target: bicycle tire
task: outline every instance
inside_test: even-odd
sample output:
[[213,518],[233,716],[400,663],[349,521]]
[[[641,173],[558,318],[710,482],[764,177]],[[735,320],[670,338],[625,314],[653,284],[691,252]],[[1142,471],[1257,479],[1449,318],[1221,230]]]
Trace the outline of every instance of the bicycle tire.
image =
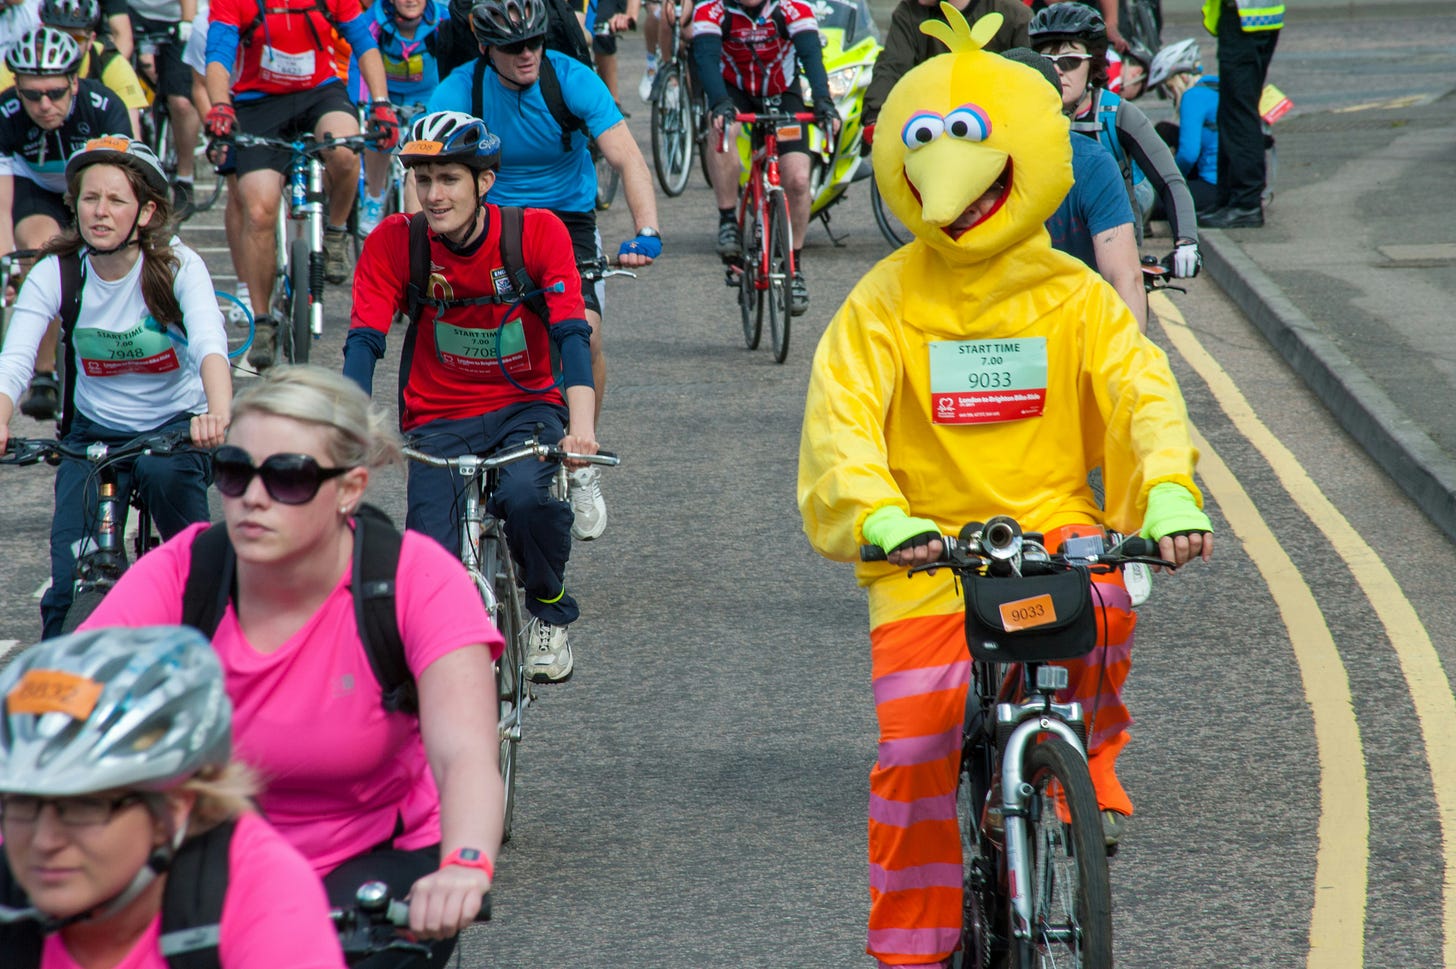
[[876,224],[885,240],[894,248],[902,247],[910,241],[911,235],[899,222],[888,209],[874,179],[870,178],[871,205]]
[[740,269],[738,298],[744,339],[747,349],[756,350],[761,340],[763,312],[762,302],[763,294],[757,285],[757,277],[760,228],[755,207],[750,204],[745,206],[741,236],[743,248],[739,263]]
[[486,539],[491,549],[483,555],[483,560],[493,577],[488,601],[493,603],[491,618],[504,639],[503,652],[495,664],[499,733],[499,765],[503,786],[503,817],[502,840],[508,841],[512,833],[519,746],[524,709],[527,702],[522,641],[524,634],[523,605],[510,554],[501,536]]
[[791,329],[790,290],[793,272],[792,257],[792,229],[789,218],[786,194],[776,189],[768,197],[769,218],[766,245],[768,277],[765,298],[768,308],[772,352],[774,361],[782,364],[787,356]]
[[599,149],[594,149],[594,161],[597,183],[596,207],[598,211],[605,211],[609,209],[615,199],[620,179],[620,175]]
[[291,295],[287,324],[286,358],[289,363],[303,364],[308,362],[312,337],[309,322],[310,294],[309,289],[309,263],[311,252],[307,240],[299,238],[291,242],[288,273]]
[[695,133],[693,129],[693,115],[682,79],[680,65],[674,61],[664,68],[656,83],[651,129],[651,135],[654,166],[660,186],[668,197],[677,197],[684,191],[690,176]]
[[1026,755],[1024,777],[1033,789],[1027,804],[1029,890],[1031,897],[1031,939],[1020,940],[1016,948],[1018,969],[1050,969],[1054,966],[1081,969],[1111,969],[1113,964],[1110,883],[1100,812],[1086,763],[1080,752],[1061,737],[1047,737],[1033,746]]
[[92,587],[88,587],[75,593],[72,603],[64,619],[62,632],[66,634],[73,632],[94,612],[104,598],[108,590]]
[[956,794],[956,812],[961,843],[963,871],[962,926],[960,947],[952,962],[955,969],[991,969],[1005,965],[1007,943],[1004,932],[1006,903],[1001,846],[988,835],[983,823],[988,797],[997,797],[994,787],[997,752],[986,729],[988,715],[994,719],[994,702],[981,697],[994,698],[1002,676],[995,665],[976,663],[972,675],[972,687],[967,696],[965,733]]

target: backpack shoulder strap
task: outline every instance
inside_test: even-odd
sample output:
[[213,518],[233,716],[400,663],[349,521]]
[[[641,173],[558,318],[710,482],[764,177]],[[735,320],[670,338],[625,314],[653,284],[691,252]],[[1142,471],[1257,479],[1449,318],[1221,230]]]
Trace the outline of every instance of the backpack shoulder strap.
[[[473,66],[471,89],[471,102],[472,108],[471,113],[473,117],[480,118],[483,110],[483,87],[487,65],[487,55],[482,54],[476,57]],[[542,58],[543,68],[545,61],[544,52]]]
[[74,410],[74,375],[77,371],[73,335],[80,313],[84,284],[83,266],[79,252],[58,255],[61,289],[61,298],[59,315],[61,345],[63,349],[64,372],[67,376],[63,381],[62,413],[58,437],[64,437],[69,431]]
[[193,541],[188,573],[184,587],[182,624],[199,630],[210,640],[214,635],[233,593],[236,560],[224,523],[217,523],[200,532]]
[[566,152],[571,150],[571,136],[574,131],[581,131],[584,135],[588,134],[585,122],[570,111],[565,102],[560,82],[550,57],[543,52],[539,73],[539,83],[542,96],[550,113],[561,129],[561,138],[562,150]]
[[407,291],[407,315],[411,330],[417,323],[426,305],[430,259],[430,246],[427,223],[423,211],[410,215],[408,240],[409,262],[409,281]]
[[229,882],[230,852],[236,821],[229,820],[184,843],[172,860],[165,886],[159,947],[170,969],[216,969],[220,968],[219,945],[221,916]]
[[[10,923],[0,923],[0,953],[4,953],[6,969],[39,969],[43,946],[43,936],[39,923],[27,920]],[[0,851],[0,904],[8,908],[27,908],[30,904],[23,890],[14,878],[4,853]]]
[[[537,288],[525,266],[523,246],[524,224],[524,209],[517,206],[500,206],[499,210],[501,219],[499,247],[503,265],[517,293],[530,293]],[[549,310],[543,293],[536,293],[524,299],[524,304],[544,323],[549,324]]]
[[399,631],[396,608],[396,581],[403,538],[385,514],[365,503],[356,510],[354,552],[351,582],[356,622],[371,667],[382,689],[384,709],[418,714],[417,687],[406,660],[404,645]]

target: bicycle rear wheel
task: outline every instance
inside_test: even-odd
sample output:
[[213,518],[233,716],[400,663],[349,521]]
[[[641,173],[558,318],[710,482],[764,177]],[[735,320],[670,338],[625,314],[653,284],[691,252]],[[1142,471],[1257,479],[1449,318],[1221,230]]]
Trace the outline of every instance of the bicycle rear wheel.
[[773,357],[776,363],[783,363],[788,353],[790,331],[790,289],[793,269],[791,260],[792,232],[786,197],[782,191],[775,190],[768,196],[768,274],[766,295]]
[[654,165],[659,182],[665,194],[671,197],[680,196],[685,189],[690,176],[694,141],[693,118],[688,92],[683,82],[680,65],[674,61],[664,68],[657,79],[651,129],[652,146]]
[[1027,803],[1027,816],[1031,909],[1031,939],[1017,942],[1018,969],[1064,969],[1111,969],[1113,964],[1110,887],[1105,844],[1097,800],[1083,756],[1060,737],[1048,737],[1031,748],[1025,761],[1025,779],[1034,789]]
[[291,242],[288,274],[291,302],[289,308],[285,358],[288,362],[300,364],[308,362],[312,337],[309,321],[310,295],[309,282],[309,262],[311,255],[308,243],[304,238],[298,238]]
[[621,176],[616,169],[599,149],[594,147],[593,152],[597,183],[596,207],[598,211],[605,211],[609,209],[615,197]]
[[738,299],[745,344],[750,351],[756,349],[761,341],[763,310],[762,303],[763,293],[757,286],[762,228],[757,218],[757,211],[751,203],[745,207],[742,229],[743,250],[740,259],[740,270]]
[[911,234],[890,211],[877,187],[877,183],[871,177],[870,186],[872,209],[876,223],[886,241],[894,248],[898,248],[909,242]]

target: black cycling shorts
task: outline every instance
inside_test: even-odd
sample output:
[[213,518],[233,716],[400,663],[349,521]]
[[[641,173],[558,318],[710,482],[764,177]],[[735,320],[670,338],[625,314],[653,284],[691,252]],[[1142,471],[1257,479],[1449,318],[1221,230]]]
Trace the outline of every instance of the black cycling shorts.
[[[616,14],[626,12],[625,3],[621,0],[599,0],[595,13],[595,24],[600,25],[611,19]],[[605,35],[594,33],[592,42],[593,52],[600,55],[612,56],[617,53],[618,40],[615,33]]]
[[[807,110],[801,95],[799,95],[797,75],[789,89],[782,94],[768,97],[760,97],[749,94],[731,85],[727,86],[728,93],[738,111],[746,113],[801,113]],[[793,140],[780,139],[777,143],[779,155],[798,152],[808,154],[807,129],[801,126],[801,137]]]
[[[235,103],[239,130],[258,136],[291,140],[305,133],[314,133],[320,119],[333,111],[356,116],[357,109],[342,83],[334,81],[301,93],[267,95],[260,98]],[[249,172],[266,169],[284,173],[288,170],[291,154],[287,150],[238,146],[234,154],[237,174],[241,176]],[[343,132],[331,132],[337,137]]]
[[[572,240],[575,258],[579,262],[592,262],[600,257],[600,236],[597,228],[595,212],[566,212],[553,210],[565,225]],[[600,290],[603,281],[589,282],[583,279],[581,288],[585,307],[599,316],[603,313]]]
[[64,229],[72,224],[72,212],[65,203],[63,194],[51,192],[42,188],[23,176],[18,175],[13,178],[11,217],[13,226],[18,226],[21,221],[29,216],[38,215],[48,216],[53,219]]
[[184,64],[181,58],[184,46],[179,42],[177,34],[178,24],[147,19],[131,14],[134,35],[138,40],[139,49],[143,38],[149,38],[156,46],[155,59],[159,92],[164,95],[191,99],[192,89],[192,70]]

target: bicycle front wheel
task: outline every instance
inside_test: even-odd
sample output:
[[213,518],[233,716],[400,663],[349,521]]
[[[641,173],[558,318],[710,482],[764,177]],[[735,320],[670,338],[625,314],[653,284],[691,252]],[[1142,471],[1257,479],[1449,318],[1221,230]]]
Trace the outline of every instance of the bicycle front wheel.
[[71,605],[63,621],[62,633],[68,634],[75,631],[94,612],[106,595],[108,589],[93,587],[87,587],[76,592]]
[[523,639],[524,635],[524,610],[512,562],[502,536],[493,540],[494,550],[485,557],[494,577],[492,584],[494,607],[492,618],[505,642],[502,654],[495,664],[498,707],[499,763],[504,791],[503,841],[509,840],[512,831],[519,744],[522,736],[524,707],[528,701],[524,673]]
[[288,274],[291,296],[288,324],[287,359],[290,363],[302,364],[308,362],[312,337],[309,318],[310,298],[309,275],[309,262],[311,255],[308,242],[300,237],[291,243]]
[[750,202],[745,205],[742,233],[742,252],[740,259],[739,291],[738,298],[745,345],[750,350],[756,349],[760,343],[762,331],[762,292],[758,287],[758,276],[761,226],[757,218],[756,207]]
[[767,246],[768,258],[767,299],[773,357],[776,363],[783,363],[787,356],[790,332],[790,291],[793,269],[791,257],[792,233],[785,193],[776,190],[768,196],[768,235]]
[[694,137],[691,109],[687,90],[682,81],[681,67],[674,61],[664,68],[656,83],[656,99],[653,105],[651,132],[654,165],[659,182],[665,194],[671,197],[679,196],[685,190],[691,171]]
[[1113,966],[1110,886],[1105,845],[1099,809],[1084,757],[1071,745],[1059,737],[1048,737],[1032,747],[1025,761],[1025,778],[1034,790],[1027,802],[1029,892],[1031,904],[1030,939],[1018,940],[1018,969],[1047,969],[1069,967],[1084,969],[1109,969]]

